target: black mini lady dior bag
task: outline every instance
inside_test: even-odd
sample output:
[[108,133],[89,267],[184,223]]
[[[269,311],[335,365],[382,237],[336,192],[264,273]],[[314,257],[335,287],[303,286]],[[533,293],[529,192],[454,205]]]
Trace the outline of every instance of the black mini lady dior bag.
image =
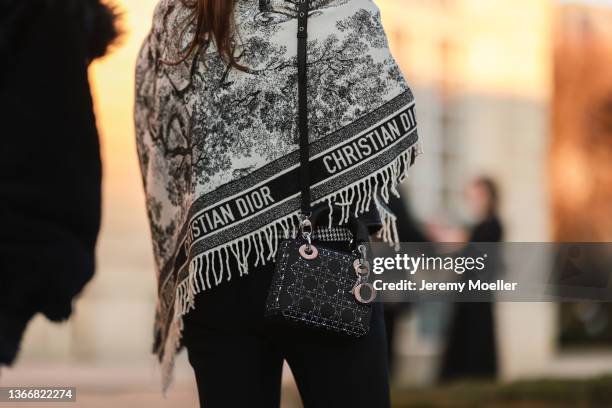
[[351,250],[341,249],[337,246],[312,241],[312,232],[326,213],[328,206],[311,208],[310,191],[310,172],[307,109],[307,31],[309,0],[298,0],[298,98],[300,150],[301,222],[297,238],[280,241],[276,259],[276,266],[266,304],[266,316],[273,318],[344,334],[355,337],[361,337],[369,332],[371,313],[371,302],[376,298],[376,291],[368,281],[370,270],[366,257],[366,244],[369,240],[368,228],[355,217],[350,217],[347,226],[352,234]]

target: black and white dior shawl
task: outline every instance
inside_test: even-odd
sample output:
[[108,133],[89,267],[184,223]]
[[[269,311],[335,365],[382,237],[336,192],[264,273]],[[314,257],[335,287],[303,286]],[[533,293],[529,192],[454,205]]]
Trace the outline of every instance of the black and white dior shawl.
[[[142,48],[137,65],[135,114],[137,141],[159,281],[155,350],[163,365],[165,386],[170,378],[173,357],[180,342],[183,315],[193,307],[195,294],[247,273],[246,255],[256,251],[262,264],[273,259],[279,239],[295,233],[299,208],[297,105],[297,0],[237,0],[235,13],[239,63],[247,67],[247,72],[226,68],[213,45],[177,66],[163,61],[177,61],[190,42],[190,28],[182,36],[191,13],[177,0],[162,0],[157,6],[151,31]],[[311,0],[308,46],[309,82],[309,112],[313,202],[337,203],[344,208],[342,217],[363,212],[374,202],[383,220],[382,238],[390,242],[396,241],[395,218],[383,205],[396,190],[420,152],[412,94],[388,48],[378,9],[372,0]],[[238,259],[238,271],[228,268],[229,258]]]

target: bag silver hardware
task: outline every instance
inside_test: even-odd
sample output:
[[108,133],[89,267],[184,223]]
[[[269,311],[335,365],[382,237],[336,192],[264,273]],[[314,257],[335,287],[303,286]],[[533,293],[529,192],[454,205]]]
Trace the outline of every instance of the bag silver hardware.
[[[350,293],[354,295],[357,301],[364,304],[368,304],[374,301],[377,295],[376,290],[372,284],[368,283],[368,279],[370,274],[370,265],[366,258],[366,246],[362,244],[357,247],[361,258],[355,260],[353,264],[357,277],[357,279]],[[369,296],[365,299],[360,291],[366,287],[369,291]]]
[[[300,213],[300,231],[302,238],[307,241],[306,248],[306,253],[312,253],[314,247],[312,244],[312,238],[313,228],[312,224],[310,220],[310,214]],[[304,257],[304,254],[302,253],[300,247],[300,254]],[[306,259],[313,259],[317,257],[315,256],[312,258],[304,258]]]
[[308,244],[304,244],[299,248],[299,252],[302,257],[303,258],[307,260],[312,260],[317,258],[318,256],[318,249],[313,245],[309,242]]
[[[367,283],[360,283],[353,289],[353,293],[357,301],[364,304],[368,304],[374,301],[377,295],[376,291],[372,284],[365,282]],[[361,292],[363,288],[368,288],[370,294],[367,298],[363,298],[363,297]]]

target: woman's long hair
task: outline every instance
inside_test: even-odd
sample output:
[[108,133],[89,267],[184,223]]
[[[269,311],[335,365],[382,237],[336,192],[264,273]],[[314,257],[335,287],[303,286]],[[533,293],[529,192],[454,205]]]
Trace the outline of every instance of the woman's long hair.
[[241,68],[237,62],[234,54],[235,48],[234,34],[235,30],[234,17],[234,12],[235,0],[181,0],[186,7],[192,9],[192,14],[189,24],[195,24],[195,35],[189,47],[179,62],[183,61],[195,51],[201,48],[206,48],[213,40],[220,55],[224,62],[231,66]]

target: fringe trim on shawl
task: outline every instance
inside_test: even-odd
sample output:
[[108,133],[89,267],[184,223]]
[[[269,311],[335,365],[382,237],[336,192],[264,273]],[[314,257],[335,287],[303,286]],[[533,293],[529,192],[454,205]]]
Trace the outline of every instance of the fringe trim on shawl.
[[[191,260],[189,266],[189,276],[177,286],[175,298],[174,315],[164,343],[161,347],[163,354],[161,362],[163,391],[164,395],[172,382],[175,353],[179,348],[183,327],[183,316],[195,307],[195,295],[232,278],[228,260],[231,254],[237,262],[239,277],[248,274],[248,265],[246,261],[252,250],[256,251],[258,255],[255,265],[264,265],[275,257],[279,241],[286,237],[295,237],[299,226],[299,210],[261,229],[212,250],[198,255]],[[373,199],[379,212],[383,226],[379,232],[378,237],[398,249],[399,241],[395,215],[378,201],[377,194],[388,204],[391,194],[399,197],[398,185],[407,178],[413,155],[417,156],[422,153],[421,145],[417,142],[388,165],[380,169],[366,178],[313,203],[317,204],[326,201],[330,207],[329,226],[332,227],[332,203],[342,208],[340,225],[347,222],[352,211],[355,216],[366,212]]]

